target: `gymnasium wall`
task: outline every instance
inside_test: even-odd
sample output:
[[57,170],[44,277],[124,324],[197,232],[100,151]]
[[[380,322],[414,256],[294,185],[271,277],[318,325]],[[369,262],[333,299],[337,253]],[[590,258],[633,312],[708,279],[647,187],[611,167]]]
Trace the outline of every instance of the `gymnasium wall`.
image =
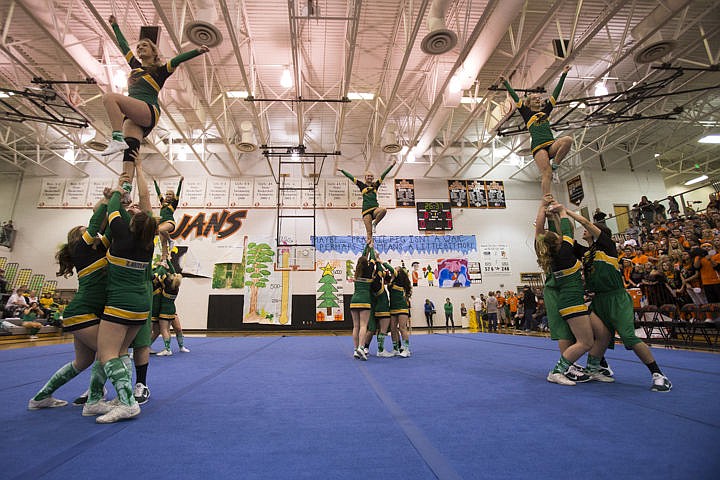
[[[537,208],[539,186],[538,182],[505,181],[507,208],[494,210],[476,209],[453,209],[454,225],[453,235],[474,235],[478,242],[502,242],[510,244],[508,253],[511,269],[510,274],[484,273],[482,284],[464,288],[445,288],[418,286],[412,296],[413,325],[424,325],[423,304],[425,297],[435,302],[437,311],[436,322],[443,322],[442,305],[448,296],[454,304],[458,325],[460,303],[464,302],[470,309],[470,296],[493,290],[513,289],[522,284],[519,273],[538,271],[532,244],[533,221]],[[14,205],[14,222],[19,230],[13,252],[0,248],[0,255],[54,279],[54,253],[58,245],[64,242],[67,231],[73,226],[87,223],[91,213],[89,209],[40,209],[36,208],[42,177],[24,178],[15,205],[6,203],[7,192],[14,191],[15,178],[4,176],[0,181],[0,219],[6,219]],[[607,211],[612,209],[603,203],[636,203],[642,194],[658,197],[666,196],[661,177],[650,172],[638,178],[624,174],[609,174],[592,171],[583,174],[586,185],[585,202],[591,210],[598,204]],[[185,278],[176,304],[186,329],[206,329],[208,325],[209,295],[236,295],[244,293],[238,290],[212,289],[210,278]],[[207,241],[228,246],[242,246],[242,238],[274,238],[276,229],[275,209],[249,209],[240,229],[233,235],[223,240],[211,238]],[[417,230],[415,208],[392,208],[378,228],[376,235],[424,235]],[[317,235],[351,235],[352,219],[360,217],[357,210],[319,210],[317,217]],[[445,179],[419,179],[415,181],[416,200],[447,200],[447,183]],[[290,272],[291,295],[315,295],[318,275],[314,272]],[[412,255],[435,266],[437,259],[447,254]],[[58,288],[76,288],[76,277],[65,279],[60,277]],[[178,208],[176,220],[184,214],[194,215],[201,211]],[[477,253],[469,254],[469,260],[479,260]],[[558,196],[568,195],[564,184]],[[399,264],[402,258],[391,258],[393,264]],[[299,316],[308,316],[309,312],[294,312]],[[206,208],[206,214],[215,211]],[[229,316],[239,312],[227,312]]]

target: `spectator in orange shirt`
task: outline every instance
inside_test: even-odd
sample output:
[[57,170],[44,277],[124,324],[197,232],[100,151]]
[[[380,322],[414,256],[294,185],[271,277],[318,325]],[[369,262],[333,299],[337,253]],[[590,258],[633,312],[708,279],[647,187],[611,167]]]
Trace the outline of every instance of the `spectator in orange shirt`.
[[[706,298],[709,303],[716,303],[720,302],[720,276],[716,270],[720,261],[720,254],[714,252],[712,244],[707,243],[703,243],[700,248],[693,249],[690,254],[693,259],[693,266],[700,271],[700,276]],[[712,256],[708,253],[712,250],[714,254]]]
[[515,323],[515,317],[517,313],[519,299],[512,291],[506,299],[506,301],[509,307],[510,315],[509,324],[514,325]]

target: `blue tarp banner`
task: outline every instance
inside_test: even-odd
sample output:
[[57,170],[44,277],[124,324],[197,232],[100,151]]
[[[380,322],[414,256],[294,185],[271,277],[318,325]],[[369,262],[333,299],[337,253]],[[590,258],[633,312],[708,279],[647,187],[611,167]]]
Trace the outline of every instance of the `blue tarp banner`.
[[[375,250],[379,253],[396,252],[400,254],[428,255],[445,254],[453,252],[461,253],[465,255],[477,251],[476,239],[474,235],[429,235],[427,236],[378,236],[374,237]],[[360,256],[365,246],[365,236],[317,236],[315,240],[316,252],[321,253],[335,252],[340,253],[351,253]]]

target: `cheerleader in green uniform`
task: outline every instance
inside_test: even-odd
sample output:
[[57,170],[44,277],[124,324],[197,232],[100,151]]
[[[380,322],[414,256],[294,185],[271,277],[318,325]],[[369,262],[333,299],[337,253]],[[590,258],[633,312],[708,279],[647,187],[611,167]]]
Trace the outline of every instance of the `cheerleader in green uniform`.
[[184,178],[185,177],[181,177],[176,192],[169,190],[163,196],[157,182],[153,180],[154,186],[161,206],[160,213],[160,222],[158,228],[158,233],[160,237],[162,250],[161,259],[161,264],[168,269],[170,235],[176,226],[174,218],[174,213],[179,203],[179,199]]
[[372,299],[371,286],[374,272],[374,268],[366,256],[361,256],[357,262],[354,279],[354,285],[355,289],[351,300],[350,307],[353,324],[354,357],[358,359],[365,360],[368,358],[361,341],[365,339],[367,335],[369,321],[372,304]]
[[[149,321],[151,305],[150,269],[157,223],[151,212],[141,211],[132,216],[120,206],[121,185],[129,179],[123,175],[108,204],[108,218],[112,239],[108,253],[108,277],[107,300],[102,316],[98,333],[98,359],[106,376],[110,379],[117,392],[119,404],[96,419],[97,423],[112,423],[122,419],[134,417],[140,413],[140,408],[133,394],[130,371],[120,357],[128,348],[140,330]],[[137,173],[139,191],[148,189],[139,163]],[[85,406],[84,414],[102,414],[102,408],[94,409],[89,399]],[[148,330],[148,342],[151,335]]]
[[618,254],[616,245],[607,226],[591,222],[586,218],[566,209],[568,215],[585,227],[583,238],[590,246],[581,250],[587,290],[595,293],[589,309],[601,319],[604,327],[595,335],[595,344],[588,354],[586,373],[594,380],[605,382],[613,382],[614,378],[606,375],[601,371],[600,362],[613,337],[613,333],[617,331],[626,349],[632,349],[637,356],[650,371],[652,378],[651,390],[661,392],[671,391],[672,384],[659,368],[647,344],[635,335],[633,302],[625,288],[618,261]]
[[162,291],[160,299],[159,320],[160,332],[163,338],[164,344],[164,349],[156,355],[160,356],[169,356],[173,354],[170,348],[171,339],[170,332],[170,325],[176,316],[175,300],[179,291],[182,275],[175,273],[171,266],[171,271],[162,279]]
[[[68,402],[51,397],[53,392],[93,364],[96,355],[98,326],[106,299],[107,277],[107,265],[106,252],[110,240],[104,235],[98,238],[98,233],[103,230],[107,212],[107,200],[103,199],[97,204],[87,227],[77,225],[68,232],[67,243],[62,246],[55,256],[60,268],[56,275],[67,277],[73,275],[73,268],[78,274],[78,289],[72,300],[63,311],[63,330],[73,334],[75,357],[73,361],[66,364],[56,371],[42,388],[28,403],[28,410],[65,406]],[[96,395],[100,398],[104,395],[102,383]]]
[[[546,211],[552,198],[550,195],[546,195],[540,205],[536,219],[535,246],[539,264],[547,276],[553,278],[550,286],[556,289],[557,297],[546,303],[549,324],[552,338],[563,338],[569,331],[575,339],[574,343],[563,350],[560,359],[547,376],[547,381],[564,385],[574,385],[580,381],[588,381],[589,377],[572,364],[591,349],[593,342],[593,329],[584,300],[584,287],[582,279],[582,266],[575,256],[572,226],[569,221],[561,223],[561,235],[545,229]],[[563,218],[568,217],[561,205],[553,210]]]
[[391,323],[396,325],[401,336],[393,338],[394,354],[407,358],[412,354],[409,345],[409,303],[412,292],[412,285],[405,269],[399,266],[394,278],[389,288],[390,292],[390,305]]
[[366,244],[373,247],[373,242],[372,235],[377,224],[383,219],[386,214],[386,209],[379,206],[377,198],[377,191],[385,177],[395,165],[394,160],[389,167],[381,173],[380,178],[376,181],[372,172],[366,172],[364,182],[358,179],[351,174],[341,169],[337,170],[355,183],[362,193],[362,219],[366,229]]
[[208,52],[209,48],[204,45],[196,49],[180,54],[166,62],[161,62],[158,48],[150,39],[141,38],[136,45],[136,56],[131,50],[116,21],[115,17],[111,15],[108,20],[114,32],[120,48],[132,70],[128,80],[128,96],[117,93],[106,93],[103,97],[103,103],[108,114],[112,128],[112,138],[106,150],[100,155],[109,155],[124,151],[123,164],[123,172],[127,174],[129,181],[124,187],[128,192],[134,175],[135,165],[139,150],[141,139],[149,135],[156,125],[160,116],[158,97],[160,91],[166,81],[181,63]]
[[551,183],[553,172],[559,165],[570,150],[572,142],[571,138],[566,136],[555,139],[550,127],[549,116],[555,106],[570,67],[565,66],[555,89],[547,101],[543,101],[540,94],[531,94],[528,98],[527,103],[519,98],[517,94],[510,85],[507,79],[503,76],[501,80],[512,98],[528,129],[531,136],[531,150],[542,177],[541,183],[542,193],[547,195],[551,190]]
[[388,263],[380,262],[378,265],[375,278],[372,284],[372,292],[375,300],[374,311],[374,316],[377,323],[377,327],[376,331],[377,337],[377,357],[393,357],[394,353],[385,350],[384,342],[386,334],[389,328],[391,319],[389,298],[388,297],[387,286],[390,285],[394,277],[394,268]]

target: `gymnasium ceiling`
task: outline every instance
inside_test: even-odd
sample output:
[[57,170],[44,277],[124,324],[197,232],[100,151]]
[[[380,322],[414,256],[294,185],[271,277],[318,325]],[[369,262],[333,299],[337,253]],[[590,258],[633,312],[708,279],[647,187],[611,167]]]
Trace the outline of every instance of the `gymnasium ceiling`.
[[[565,179],[590,165],[623,172],[657,165],[670,187],[706,172],[712,179],[720,170],[720,146],[697,143],[707,133],[720,133],[720,2],[707,0],[620,1],[610,0],[270,0],[0,0],[0,88],[27,94],[0,95],[0,172],[20,172],[25,176],[112,177],[122,169],[120,157],[102,158],[92,146],[108,137],[110,128],[102,103],[102,93],[123,90],[121,79],[129,72],[106,20],[113,13],[133,48],[142,26],[160,25],[160,50],[166,58],[195,47],[186,35],[221,42],[206,55],[183,64],[165,85],[161,96],[162,118],[142,149],[146,170],[156,178],[176,175],[234,177],[278,175],[276,159],[263,156],[263,144],[276,153],[301,144],[311,153],[341,153],[326,156],[320,175],[333,176],[337,167],[359,174],[368,169],[379,172],[395,157],[402,165],[398,177],[478,178],[538,181],[538,172],[529,155],[529,135],[515,131],[519,119],[503,91],[494,89],[503,73],[517,89],[543,87],[552,92],[563,66],[572,65],[560,101],[594,97],[596,83],[606,85],[609,97],[559,105],[553,115],[561,134],[574,136],[573,153],[561,171]],[[430,55],[420,47],[429,31],[428,18],[456,34],[457,44],[446,53]],[[32,119],[46,116],[47,102],[71,107],[50,106],[49,111],[88,123],[87,129]],[[283,88],[280,76],[288,68],[294,85]],[[439,48],[450,36],[436,34],[430,45]],[[342,101],[358,93],[372,93],[371,99]],[[249,91],[255,102],[229,95]],[[313,169],[305,164],[295,172],[308,175]],[[408,147],[396,155],[384,152],[392,148]]]

